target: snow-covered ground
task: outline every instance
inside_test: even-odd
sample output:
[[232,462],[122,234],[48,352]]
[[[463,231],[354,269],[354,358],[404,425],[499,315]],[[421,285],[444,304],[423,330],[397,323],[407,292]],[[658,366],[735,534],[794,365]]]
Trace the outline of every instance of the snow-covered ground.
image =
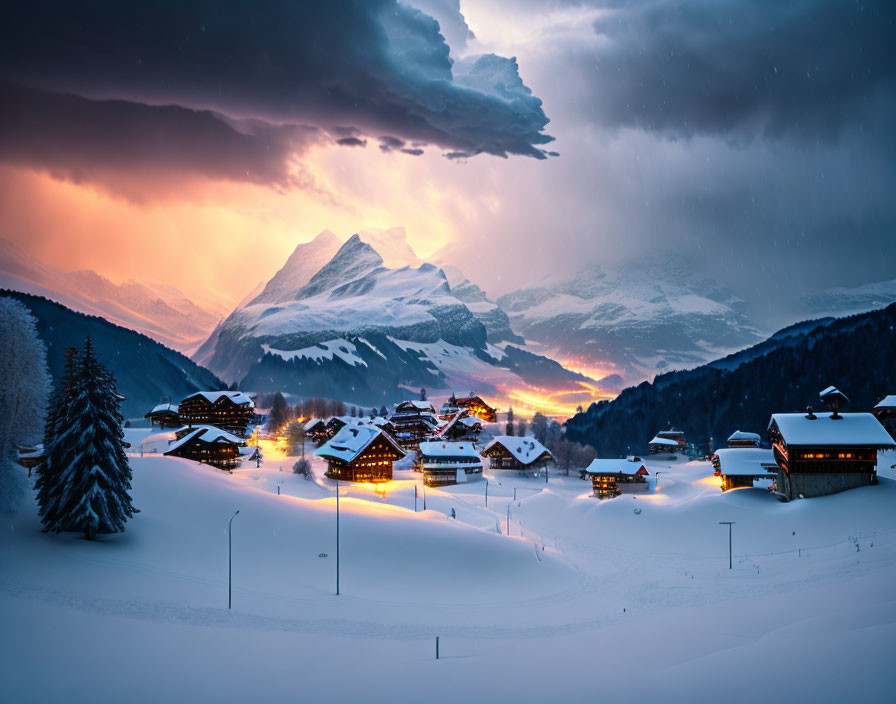
[[[335,593],[335,487],[315,458],[313,481],[289,473],[293,460],[269,454],[264,466],[227,474],[193,462],[147,454],[133,457],[135,516],[125,534],[87,543],[76,536],[42,535],[33,506],[5,519],[0,537],[0,686],[5,701],[466,701],[487,702],[637,700],[656,697],[662,701],[887,700],[896,680],[890,661],[896,634],[896,454],[882,458],[880,485],[785,505],[760,488],[721,493],[708,463],[650,464],[651,493],[600,502],[590,496],[590,484],[574,477],[550,476],[549,482],[488,472],[488,508],[484,481],[426,491],[426,512],[417,475],[401,470],[386,487],[349,486],[341,494],[341,596]],[[239,509],[233,524],[233,610],[227,611],[227,521]],[[729,570],[726,520],[734,521],[734,569]],[[435,661],[435,636],[440,636],[441,660]]]

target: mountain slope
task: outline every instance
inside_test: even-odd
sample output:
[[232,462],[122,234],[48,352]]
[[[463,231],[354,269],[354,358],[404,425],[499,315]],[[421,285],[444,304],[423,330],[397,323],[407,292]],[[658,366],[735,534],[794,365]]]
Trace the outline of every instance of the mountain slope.
[[65,351],[71,347],[81,348],[87,336],[92,338],[98,359],[114,374],[118,382],[118,391],[127,397],[123,403],[123,413],[130,418],[141,417],[157,403],[167,399],[178,400],[198,389],[225,389],[223,382],[213,374],[184,356],[137,332],[111,323],[100,317],[86,315],[44,298],[16,291],[0,290],[0,295],[15,298],[27,306],[38,320],[38,332],[47,347],[47,359],[54,385],[63,373]]
[[191,350],[207,337],[220,318],[195,304],[183,293],[171,286],[149,285],[131,281],[118,285],[90,270],[59,272],[44,266],[6,241],[0,238],[0,287],[46,297],[85,314],[101,316],[112,322],[138,331],[170,347],[183,351]]
[[829,315],[840,316],[860,313],[884,307],[896,301],[896,279],[871,283],[856,287],[835,287],[805,296],[802,301],[808,314],[815,316],[822,316]]
[[483,290],[464,276],[460,270],[451,266],[442,266],[454,296],[464,303],[486,329],[488,341],[493,344],[508,342],[519,344],[525,344],[525,340],[513,331],[507,314],[499,308],[497,304],[489,299]]
[[655,432],[671,423],[685,431],[689,441],[701,443],[705,452],[712,437],[717,448],[736,429],[764,433],[772,412],[788,412],[818,405],[818,391],[833,383],[851,399],[851,409],[867,410],[896,389],[896,303],[884,309],[851,317],[793,326],[740,355],[740,364],[734,357],[690,370],[658,376],[655,381],[624,390],[614,401],[597,403],[567,421],[567,437],[594,445],[604,458],[642,451]]
[[341,246],[340,240],[329,230],[324,230],[309,242],[298,245],[284,265],[265,286],[261,293],[250,301],[250,305],[261,303],[284,303],[309,281],[314,274],[331,259]]
[[658,255],[653,261],[628,264],[616,269],[595,269],[584,271],[570,279],[548,277],[531,286],[501,297],[496,302],[508,314],[513,330],[526,338],[532,348],[573,366],[600,368],[618,374],[631,384],[670,368],[688,368],[706,362],[724,352],[741,348],[762,339],[741,310],[741,302],[714,281],[696,278],[687,262],[673,255]]

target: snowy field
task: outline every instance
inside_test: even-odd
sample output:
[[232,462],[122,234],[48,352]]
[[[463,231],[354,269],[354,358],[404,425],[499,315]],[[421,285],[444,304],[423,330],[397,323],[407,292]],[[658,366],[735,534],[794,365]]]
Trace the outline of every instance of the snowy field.
[[[404,470],[386,487],[345,486],[341,495],[341,596],[335,596],[335,487],[316,460],[314,481],[289,473],[293,460],[269,454],[261,469],[248,468],[229,474],[182,459],[133,456],[134,504],[141,510],[124,533],[89,543],[75,536],[44,536],[32,505],[5,521],[0,537],[0,689],[3,701],[190,701],[247,702],[258,701],[484,702],[645,700],[671,701],[890,700],[896,679],[891,662],[896,636],[896,458],[882,455],[880,484],[834,496],[782,504],[762,488],[721,493],[708,463],[650,464],[651,493],[600,502],[590,496],[590,482],[552,475],[548,482],[489,473],[487,509],[484,481],[427,491],[424,513],[421,482]],[[239,510],[233,525],[233,610],[227,611],[227,522]],[[734,521],[734,569],[728,570],[728,531],[718,521]],[[435,659],[435,636],[440,636],[440,660]]]

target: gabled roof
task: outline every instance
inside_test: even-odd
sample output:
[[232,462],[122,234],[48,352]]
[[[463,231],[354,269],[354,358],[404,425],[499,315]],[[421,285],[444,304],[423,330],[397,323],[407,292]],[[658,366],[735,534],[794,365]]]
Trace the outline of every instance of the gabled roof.
[[820,412],[815,414],[815,419],[809,419],[805,413],[780,413],[772,415],[769,426],[775,425],[788,446],[857,446],[881,448],[894,446],[894,441],[876,418],[870,413],[841,413],[839,418],[832,420],[830,412]]
[[759,477],[770,476],[779,469],[772,450],[759,448],[743,447],[741,448],[724,448],[717,450],[715,454],[719,458],[720,474],[730,476],[752,476]]
[[396,410],[402,406],[407,405],[411,405],[416,409],[420,411],[435,412],[435,410],[431,403],[427,401],[413,400],[409,400],[407,401],[403,401],[396,405]]
[[594,459],[585,471],[587,474],[619,474],[629,476],[648,476],[649,474],[643,462],[637,461],[631,461],[627,459]]
[[649,443],[649,445],[661,445],[673,447],[680,447],[683,443],[679,441],[667,438],[656,436]]
[[345,426],[330,440],[316,450],[315,454],[322,457],[337,459],[347,463],[354,461],[374,440],[381,437],[393,448],[399,458],[404,457],[406,453],[399,447],[395,443],[390,436],[372,424],[356,424]]
[[500,445],[506,449],[512,456],[522,464],[526,465],[532,463],[546,453],[552,457],[550,453],[541,443],[531,436],[520,437],[512,436],[496,436],[482,452],[483,455],[496,445]]
[[180,403],[199,396],[205,398],[212,405],[224,397],[229,398],[230,401],[236,405],[247,405],[250,409],[255,407],[254,403],[249,396],[242,392],[238,391],[226,391],[198,391],[185,397]]
[[177,414],[179,410],[179,405],[170,403],[163,403],[155,406],[147,415],[148,416],[153,414],[165,412],[169,412]]
[[875,409],[896,408],[896,394],[892,395],[888,395],[878,403],[875,407]]
[[759,434],[745,431],[736,430],[728,439],[728,442],[737,441],[753,441],[757,443],[761,440]]
[[480,458],[477,448],[470,442],[456,442],[429,441],[420,443],[419,448],[421,456],[428,457],[464,457],[479,460]]
[[162,454],[169,454],[174,451],[185,445],[194,439],[204,443],[211,444],[223,443],[241,445],[245,444],[245,440],[214,426],[204,425],[195,428],[179,439],[169,444],[168,449]]
[[318,418],[311,418],[304,424],[303,429],[307,432],[312,430],[318,425],[327,425],[322,419]]

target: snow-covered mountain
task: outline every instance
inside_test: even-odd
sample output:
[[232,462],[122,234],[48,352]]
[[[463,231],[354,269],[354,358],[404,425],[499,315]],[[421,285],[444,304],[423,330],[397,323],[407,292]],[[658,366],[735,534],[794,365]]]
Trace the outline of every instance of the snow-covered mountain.
[[61,272],[46,267],[5,240],[0,239],[0,287],[46,297],[79,312],[102,317],[116,324],[138,331],[178,351],[191,352],[208,335],[220,318],[220,314],[201,307],[176,288],[166,285],[129,281],[122,284],[116,284],[91,270]]
[[[303,396],[327,396],[367,404],[387,403],[407,395],[407,389],[428,388],[431,392],[474,391],[503,399],[511,389],[529,388],[533,395],[544,393],[546,386],[561,385],[567,390],[580,382],[593,385],[594,381],[546,360],[512,350],[504,351],[490,344],[485,326],[452,289],[444,271],[430,264],[389,268],[375,249],[355,234],[305,282],[307,258],[293,256],[264,289],[277,292],[277,301],[258,298],[238,308],[224,321],[194,357],[229,381],[240,381],[243,387],[259,391],[280,390]],[[328,247],[326,239],[314,246]],[[279,284],[292,281],[294,289]]]
[[493,344],[498,344],[504,342],[510,342],[523,345],[526,341],[512,330],[508,316],[494,301],[490,300],[484,291],[477,285],[466,278],[460,270],[452,266],[442,266],[448,280],[453,294],[466,305],[473,314],[486,328],[488,341]]
[[572,369],[600,369],[604,374],[617,373],[628,383],[636,383],[661,371],[692,367],[758,341],[760,336],[741,309],[741,302],[716,282],[696,277],[687,262],[673,255],[662,255],[650,263],[641,262],[614,269],[593,268],[568,279],[548,277],[531,286],[501,297],[496,302],[509,316],[514,331],[525,337],[531,349],[549,355]]
[[802,300],[807,315],[816,316],[840,316],[857,314],[885,307],[891,303],[896,302],[896,279],[871,283],[856,287],[835,287],[804,296]]

